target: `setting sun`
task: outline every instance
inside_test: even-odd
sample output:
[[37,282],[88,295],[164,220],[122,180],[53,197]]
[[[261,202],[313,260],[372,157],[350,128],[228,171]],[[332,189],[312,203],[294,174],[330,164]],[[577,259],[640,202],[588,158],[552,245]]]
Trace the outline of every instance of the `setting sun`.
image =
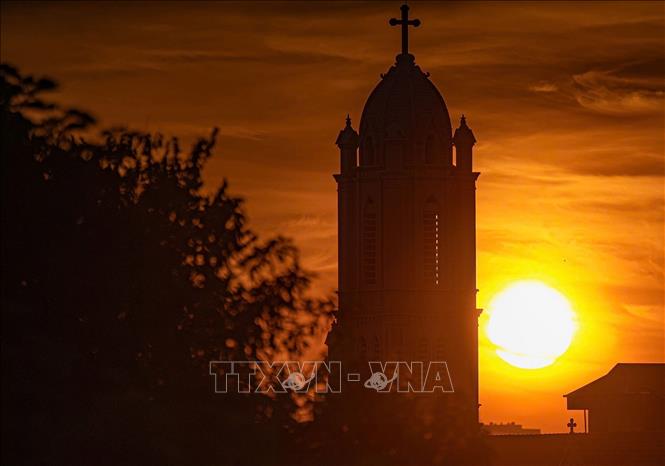
[[576,328],[573,311],[568,301],[561,293],[539,281],[521,281],[513,284],[495,296],[489,307],[489,321],[487,327],[487,334],[491,342],[495,345],[498,356],[511,365],[526,369],[539,369],[550,365],[567,350],[571,342]]

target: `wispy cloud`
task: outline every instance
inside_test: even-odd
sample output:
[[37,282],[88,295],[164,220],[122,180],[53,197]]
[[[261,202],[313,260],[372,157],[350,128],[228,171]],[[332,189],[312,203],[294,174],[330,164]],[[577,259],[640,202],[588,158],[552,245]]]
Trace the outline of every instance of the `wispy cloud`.
[[634,66],[616,70],[591,70],[573,76],[575,87],[575,97],[579,104],[588,109],[604,113],[616,115],[649,114],[662,115],[665,104],[665,67],[660,62],[656,71],[660,73],[655,76],[651,75],[641,76],[631,75],[628,71],[637,69]]
[[550,93],[555,92],[559,89],[557,85],[546,81],[542,81],[538,83],[530,85],[528,89],[534,92]]

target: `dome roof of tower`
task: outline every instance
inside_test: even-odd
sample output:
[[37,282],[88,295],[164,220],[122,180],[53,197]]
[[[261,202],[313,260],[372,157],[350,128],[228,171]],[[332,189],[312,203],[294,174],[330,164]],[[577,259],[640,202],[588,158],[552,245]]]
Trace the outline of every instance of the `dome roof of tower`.
[[399,54],[396,60],[396,64],[392,66],[372,92],[368,98],[363,111],[359,129],[360,135],[361,153],[369,138],[372,142],[372,151],[382,150],[383,142],[390,140],[402,140],[413,147],[420,143],[424,145],[428,138],[436,138],[438,147],[444,152],[450,152],[452,145],[452,131],[450,117],[445,103],[441,94],[429,78],[429,73],[423,73],[411,54]]

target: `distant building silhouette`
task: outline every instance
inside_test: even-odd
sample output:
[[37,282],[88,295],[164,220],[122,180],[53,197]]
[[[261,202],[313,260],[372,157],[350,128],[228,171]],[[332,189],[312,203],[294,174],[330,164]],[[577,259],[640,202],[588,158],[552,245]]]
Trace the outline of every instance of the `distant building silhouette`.
[[408,26],[418,26],[420,21],[408,19],[408,6],[402,5],[402,20],[392,19],[389,24],[402,26],[402,52],[369,96],[363,110],[358,133],[353,129],[350,117],[335,142],[340,150],[340,173],[334,175],[338,188],[339,276],[339,319],[329,339],[331,359],[340,359],[363,372],[368,360],[389,361],[445,361],[448,365],[455,393],[447,396],[458,407],[463,407],[467,420],[478,426],[478,352],[476,294],[476,255],[475,194],[477,174],[472,167],[473,147],[476,140],[464,117],[453,135],[449,113],[440,92],[408,51]]
[[577,425],[573,433],[534,435],[491,435],[488,440],[493,455],[491,465],[496,466],[550,466],[573,465],[622,466],[653,466],[665,464],[665,436],[663,430],[665,415],[665,363],[619,363],[606,375],[566,395],[568,409],[588,411],[588,433],[582,432],[580,423],[571,420],[565,428]]
[[540,429],[534,428],[525,428],[520,424],[514,422],[504,423],[495,423],[491,422],[488,424],[483,424],[483,431],[490,435],[536,435],[541,433]]
[[620,363],[615,365],[608,374],[566,395],[568,410],[584,410],[588,415],[588,433],[619,432],[636,432],[663,431],[665,418],[665,364],[633,363]]

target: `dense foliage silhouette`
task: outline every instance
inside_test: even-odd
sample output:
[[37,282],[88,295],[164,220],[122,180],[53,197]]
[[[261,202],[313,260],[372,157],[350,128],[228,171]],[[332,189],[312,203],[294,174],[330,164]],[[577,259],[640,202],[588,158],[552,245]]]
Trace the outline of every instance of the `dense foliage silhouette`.
[[[81,134],[90,134],[95,120],[85,112],[60,108],[42,97],[56,87],[54,81],[21,76],[15,68],[1,65],[2,172],[3,463],[108,464],[168,461],[209,457],[202,434],[231,445],[246,459],[266,453],[243,447],[238,425],[263,417],[262,427],[289,425],[292,406],[275,407],[280,402],[266,397],[213,397],[208,360],[269,358],[276,353],[297,355],[304,349],[320,318],[330,311],[330,302],[306,298],[311,276],[300,267],[297,248],[282,236],[262,241],[247,227],[241,199],[229,195],[226,182],[211,196],[201,195],[201,172],[215,145],[216,129],[209,138],[199,140],[188,154],[181,151],[177,140],[120,129],[104,131],[100,142],[88,142]],[[204,460],[219,464],[232,463],[230,457]]]

